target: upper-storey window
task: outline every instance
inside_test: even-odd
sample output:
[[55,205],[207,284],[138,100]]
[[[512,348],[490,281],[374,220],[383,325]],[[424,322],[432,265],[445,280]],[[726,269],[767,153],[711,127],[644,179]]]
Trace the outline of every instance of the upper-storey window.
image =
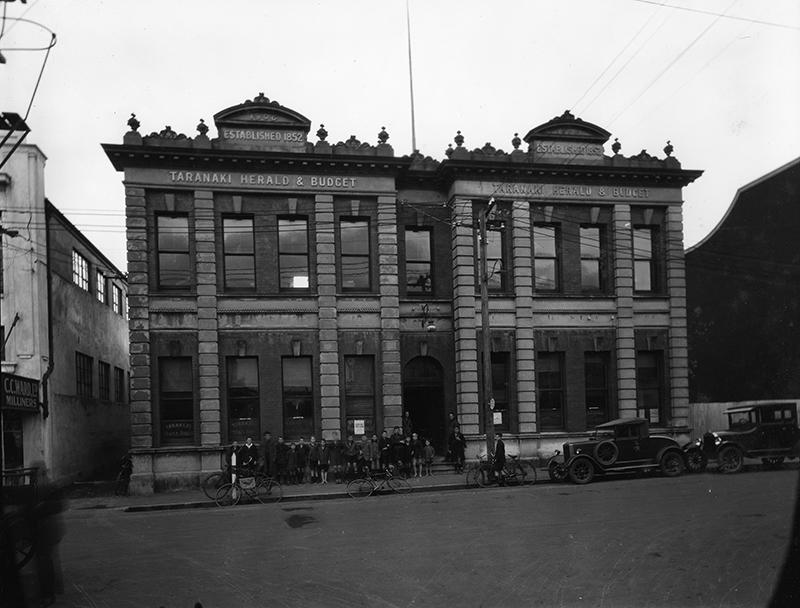
[[489,222],[486,230],[487,240],[486,258],[487,264],[487,286],[489,291],[499,292],[507,290],[507,263],[505,241],[505,233],[504,224],[497,222]]
[[159,215],[156,219],[157,231],[158,287],[168,289],[186,289],[190,287],[193,274],[190,263],[188,215]]
[[308,220],[303,217],[278,218],[279,277],[280,277],[280,289],[309,289],[309,258],[308,235]]
[[603,252],[602,231],[599,226],[580,226],[580,234],[581,290],[587,292],[596,292],[603,290],[603,273],[602,256]]
[[432,250],[431,243],[432,234],[429,228],[407,226],[405,230],[405,255],[406,277],[406,288],[408,294],[430,294],[433,290],[432,259],[431,254]]
[[652,292],[657,290],[656,259],[655,240],[656,228],[649,226],[638,226],[633,229],[634,287],[635,291],[644,292]]
[[73,250],[72,255],[72,272],[73,282],[81,288],[89,292],[89,265],[88,260],[77,251]]
[[225,217],[222,221],[223,226],[224,280],[225,288],[235,290],[255,290],[255,257],[253,223],[253,218]]
[[555,225],[543,224],[535,224],[533,232],[535,288],[539,291],[557,291],[559,287],[559,251],[557,239],[558,235],[558,229]]
[[117,286],[112,284],[112,310],[117,314],[124,316],[123,305],[123,298],[122,289]]
[[106,286],[106,280],[105,276],[99,268],[96,272],[96,294],[97,300],[103,303],[107,303]]
[[350,218],[341,218],[340,223],[340,242],[341,254],[340,258],[341,270],[341,281],[343,291],[368,291],[371,287],[370,282],[371,272],[369,234],[369,223],[368,219]]

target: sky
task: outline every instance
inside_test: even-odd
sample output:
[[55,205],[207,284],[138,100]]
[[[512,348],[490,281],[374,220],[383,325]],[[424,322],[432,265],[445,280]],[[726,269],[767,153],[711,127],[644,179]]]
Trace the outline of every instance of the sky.
[[[605,152],[617,137],[627,157],[642,151],[661,157],[668,139],[684,169],[704,169],[704,175],[684,189],[684,245],[691,246],[709,234],[724,215],[739,188],[800,156],[800,1],[785,0],[408,0],[417,150],[440,161],[459,129],[469,150],[489,143],[510,152],[512,138],[571,109],[572,113],[613,133]],[[0,49],[7,62],[0,65],[0,110],[25,114],[30,103],[28,143],[38,144],[46,156],[45,195],[122,270],[126,269],[123,175],[114,170],[99,144],[121,143],[131,111],[137,114],[144,135],[168,126],[193,138],[200,117],[213,127],[213,114],[262,93],[312,120],[309,141],[322,123],[332,144],[354,136],[373,145],[384,125],[398,157],[412,152],[406,0],[242,0],[228,3],[203,0],[115,0],[30,0],[2,4],[8,18],[24,18],[37,24],[6,19]],[[47,47],[51,31],[57,39],[47,58],[44,50],[15,50]]]

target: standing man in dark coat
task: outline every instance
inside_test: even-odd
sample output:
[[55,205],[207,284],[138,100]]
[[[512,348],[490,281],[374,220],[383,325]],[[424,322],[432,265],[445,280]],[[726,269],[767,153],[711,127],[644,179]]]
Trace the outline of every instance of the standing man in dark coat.
[[504,485],[503,470],[506,461],[505,448],[502,438],[502,433],[497,433],[496,438],[496,443],[494,453],[494,457],[495,475],[500,485]]
[[255,471],[257,467],[259,457],[258,450],[251,437],[247,437],[245,444],[239,449],[238,465],[246,469]]
[[275,477],[277,473],[276,468],[277,445],[274,441],[270,432],[266,431],[264,434],[264,440],[262,444],[263,457],[263,467],[265,475],[269,477]]

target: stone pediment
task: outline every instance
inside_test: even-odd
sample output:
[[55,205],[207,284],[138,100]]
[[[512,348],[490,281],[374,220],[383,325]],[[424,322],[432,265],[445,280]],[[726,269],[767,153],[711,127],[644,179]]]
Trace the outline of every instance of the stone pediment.
[[602,164],[604,160],[604,151],[603,144],[610,138],[610,133],[598,126],[575,117],[567,110],[564,114],[536,127],[528,132],[523,140],[529,144],[529,152],[533,154],[535,162],[553,163]]
[[214,121],[218,131],[218,137],[214,147],[274,151],[306,151],[307,137],[311,124],[305,116],[266,97],[261,93],[252,100],[247,100],[241,104],[227,108],[214,115]]
[[535,139],[563,140],[591,142],[602,144],[606,142],[611,134],[607,131],[596,125],[575,117],[567,110],[564,114],[538,126],[529,131],[523,139],[529,144]]

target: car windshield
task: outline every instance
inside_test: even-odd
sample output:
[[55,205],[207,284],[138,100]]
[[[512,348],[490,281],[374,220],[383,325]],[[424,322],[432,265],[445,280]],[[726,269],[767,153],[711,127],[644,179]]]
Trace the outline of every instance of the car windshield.
[[755,411],[751,410],[746,411],[730,412],[726,415],[728,415],[730,429],[747,429],[755,426],[756,421],[755,418]]

